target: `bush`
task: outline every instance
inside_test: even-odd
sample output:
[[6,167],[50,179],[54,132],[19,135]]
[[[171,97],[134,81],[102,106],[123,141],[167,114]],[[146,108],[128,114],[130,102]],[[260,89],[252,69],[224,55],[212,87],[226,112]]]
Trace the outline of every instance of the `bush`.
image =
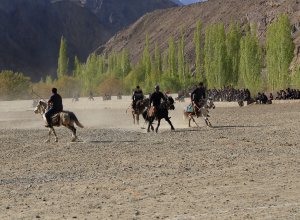
[[30,98],[31,80],[30,78],[25,76],[21,73],[15,73],[11,71],[3,71],[1,72],[0,73],[0,99],[3,100],[23,99],[27,99]]

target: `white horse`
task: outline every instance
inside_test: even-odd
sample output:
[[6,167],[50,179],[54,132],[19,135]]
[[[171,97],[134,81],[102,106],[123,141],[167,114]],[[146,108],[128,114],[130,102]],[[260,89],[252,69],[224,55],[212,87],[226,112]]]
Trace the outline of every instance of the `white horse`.
[[208,112],[209,114],[209,109],[213,108],[214,110],[215,108],[215,106],[212,99],[210,98],[208,99],[207,99],[204,105],[196,111],[195,112],[195,108],[199,108],[196,106],[192,106],[192,104],[191,104],[184,109],[184,119],[188,118],[189,120],[189,127],[191,127],[191,119],[195,123],[198,128],[199,126],[196,121],[195,122],[194,116],[201,117],[203,117],[205,122],[208,127],[212,127],[212,126],[208,118],[209,117]]
[[[75,123],[78,127],[82,128],[84,127],[78,120],[76,116],[73,112],[66,111],[62,111],[62,112],[56,114],[51,118],[53,126],[57,126],[58,127],[62,125],[66,127],[72,131],[72,139],[71,141],[73,142],[77,140],[76,129],[74,125]],[[48,104],[44,101],[40,100],[34,110],[35,115],[36,114],[41,114],[46,123],[45,112],[46,112],[48,108]],[[48,138],[45,142],[50,142],[50,136],[52,131],[55,137],[55,142],[58,142],[58,138],[55,131],[53,127],[49,127],[49,133]]]

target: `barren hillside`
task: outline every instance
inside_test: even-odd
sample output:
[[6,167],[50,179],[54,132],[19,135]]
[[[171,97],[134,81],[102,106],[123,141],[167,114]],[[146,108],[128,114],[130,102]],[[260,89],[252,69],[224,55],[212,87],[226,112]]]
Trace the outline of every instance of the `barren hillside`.
[[108,41],[106,45],[99,48],[96,53],[108,53],[111,51],[119,51],[126,47],[129,51],[135,63],[138,60],[143,50],[145,41],[145,37],[147,33],[149,34],[151,50],[153,51],[156,40],[162,49],[166,49],[169,37],[174,35],[176,40],[183,28],[186,38],[186,52],[190,60],[193,60],[193,35],[197,21],[201,20],[203,24],[203,30],[207,24],[222,22],[226,24],[233,20],[241,22],[242,24],[248,22],[253,23],[257,23],[260,37],[263,42],[266,31],[266,26],[272,22],[279,14],[287,13],[291,19],[294,28],[293,35],[297,52],[300,45],[300,31],[297,30],[300,28],[300,1],[296,0],[209,0],[208,2],[198,3],[192,5],[156,11],[148,14],[144,16],[124,31],[120,32]]

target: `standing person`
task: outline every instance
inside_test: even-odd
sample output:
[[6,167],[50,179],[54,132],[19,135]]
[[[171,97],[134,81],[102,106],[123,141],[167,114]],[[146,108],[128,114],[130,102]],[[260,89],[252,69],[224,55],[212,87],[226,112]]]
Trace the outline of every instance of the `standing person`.
[[204,102],[206,98],[206,92],[205,88],[203,84],[203,82],[200,82],[198,86],[191,94],[191,100],[193,104],[195,111],[196,115],[198,111],[204,104]]
[[140,86],[137,86],[133,93],[132,98],[132,108],[135,109],[136,107],[136,105],[137,101],[145,99],[144,98],[144,97],[142,89],[140,89]]
[[52,88],[52,95],[48,101],[49,110],[45,113],[45,117],[47,121],[47,125],[44,126],[46,127],[52,127],[51,118],[54,114],[58,113],[63,111],[62,97],[57,93],[57,89],[56,88]]

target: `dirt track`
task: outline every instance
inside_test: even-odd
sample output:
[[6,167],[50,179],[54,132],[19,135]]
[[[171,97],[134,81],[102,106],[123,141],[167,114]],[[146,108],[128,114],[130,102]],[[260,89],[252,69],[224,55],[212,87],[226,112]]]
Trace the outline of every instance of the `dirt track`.
[[176,131],[172,133],[164,121],[159,134],[148,134],[142,129],[143,121],[140,126],[133,126],[130,115],[126,115],[125,111],[129,104],[127,100],[102,102],[97,100],[93,104],[82,99],[79,103],[72,104],[69,100],[65,101],[67,108],[74,111],[86,128],[77,130],[83,143],[70,143],[70,132],[63,128],[57,129],[59,143],[44,144],[47,133],[39,116],[33,114],[30,102],[0,102],[0,109],[0,164],[1,168],[0,179],[0,219],[159,219],[181,220],[214,219],[300,219],[300,122],[299,118],[300,104],[284,104],[264,106],[257,105],[240,108],[217,108],[211,112],[211,122],[215,127],[211,129],[204,127],[204,122],[198,118],[201,128],[188,129],[182,119],[181,113],[184,104],[176,103],[177,110],[171,114]]

